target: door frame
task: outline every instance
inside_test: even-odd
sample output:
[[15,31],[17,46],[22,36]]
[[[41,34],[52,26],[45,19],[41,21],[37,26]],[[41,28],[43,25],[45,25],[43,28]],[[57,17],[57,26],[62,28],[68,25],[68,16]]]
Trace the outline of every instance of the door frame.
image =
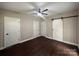
[[[62,19],[55,19],[57,20],[61,20],[62,24],[62,40],[57,40],[59,41],[63,41],[64,35],[64,26],[63,28],[64,24]],[[56,20],[53,20],[52,23],[52,28],[54,31],[53,26],[53,22]],[[54,37],[54,35],[52,36]],[[53,34],[53,33],[52,32],[52,34]],[[54,39],[55,38],[53,38],[53,39]]]
[[[41,24],[41,34],[42,36],[46,36],[46,21],[42,21]],[[43,28],[43,26],[44,26],[44,27]]]
[[[36,37],[40,36],[40,30],[39,32],[40,28],[40,24],[39,20],[33,20],[33,36]],[[35,32],[35,30],[37,30],[38,29],[38,31]],[[38,25],[36,28],[35,25]],[[38,27],[38,28],[37,28],[37,27]]]
[[[18,38],[20,38],[17,43],[13,44],[14,45],[20,42],[21,36],[21,21],[20,17],[16,17],[8,16],[3,16],[3,45],[3,49],[6,48],[5,41],[5,27],[4,29],[5,25],[4,26],[5,22],[5,19],[4,18],[7,17],[14,18],[18,18],[20,21],[20,32],[19,30],[20,35],[19,33],[20,37]],[[11,46],[12,46],[12,45],[11,44]]]

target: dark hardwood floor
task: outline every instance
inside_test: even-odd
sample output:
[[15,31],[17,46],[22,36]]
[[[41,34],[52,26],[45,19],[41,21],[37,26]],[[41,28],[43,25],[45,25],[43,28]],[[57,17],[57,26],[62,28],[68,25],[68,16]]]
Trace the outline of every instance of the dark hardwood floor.
[[78,51],[77,46],[72,45],[57,41],[52,39],[53,40],[43,37],[44,36],[39,36],[41,37],[38,37],[32,40],[29,40],[29,41],[18,44],[15,45],[7,48],[0,51],[0,55],[3,56],[75,56],[79,55]]

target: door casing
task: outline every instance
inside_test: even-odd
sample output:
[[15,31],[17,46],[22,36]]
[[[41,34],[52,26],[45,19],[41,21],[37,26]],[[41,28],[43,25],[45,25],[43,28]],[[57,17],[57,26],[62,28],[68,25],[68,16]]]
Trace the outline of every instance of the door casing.
[[[21,37],[21,33],[20,33],[20,18],[16,18],[16,17],[8,17],[8,16],[4,16],[4,47],[8,47],[18,43],[20,41],[21,38],[20,37]],[[13,26],[13,27],[10,26]],[[10,38],[12,38],[10,39]],[[14,27],[14,28],[13,28]],[[12,39],[12,40],[11,40]]]

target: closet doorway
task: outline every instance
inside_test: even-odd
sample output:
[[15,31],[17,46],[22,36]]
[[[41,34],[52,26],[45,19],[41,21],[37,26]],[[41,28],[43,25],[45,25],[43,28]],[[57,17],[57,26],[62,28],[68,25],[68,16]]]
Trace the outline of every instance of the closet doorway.
[[52,24],[53,30],[53,39],[61,41],[63,41],[63,23],[62,19],[55,19],[57,20],[53,20]]
[[39,35],[40,32],[40,28],[39,30],[40,25],[39,20],[33,20],[33,33],[34,37],[38,37],[40,34]]
[[20,19],[18,18],[13,17],[9,17],[5,16],[4,19],[4,47],[7,47],[15,44],[19,42],[20,40]]

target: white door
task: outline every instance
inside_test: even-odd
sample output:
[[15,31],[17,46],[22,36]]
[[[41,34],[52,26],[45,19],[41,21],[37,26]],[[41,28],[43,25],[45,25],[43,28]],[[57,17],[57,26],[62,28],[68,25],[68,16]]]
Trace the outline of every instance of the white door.
[[12,45],[18,43],[18,42],[20,39],[20,19],[18,18],[10,17],[6,17],[5,15],[4,20],[4,43],[5,47],[11,46]]
[[53,28],[53,39],[61,41],[63,40],[63,23],[61,19],[57,19],[59,20],[53,20],[53,24],[52,22]]
[[34,37],[40,36],[39,35],[39,21],[37,20],[33,20],[33,27]]
[[41,23],[41,34],[42,36],[46,36],[46,23],[47,22],[43,21]]

